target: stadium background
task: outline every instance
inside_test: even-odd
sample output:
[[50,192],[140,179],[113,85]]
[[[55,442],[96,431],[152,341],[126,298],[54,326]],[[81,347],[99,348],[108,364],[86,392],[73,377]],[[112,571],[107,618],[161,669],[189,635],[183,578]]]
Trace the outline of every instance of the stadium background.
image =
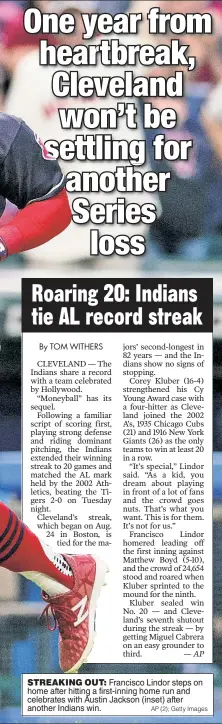
[[[152,235],[150,241],[151,254],[140,265],[130,260],[114,265],[113,276],[142,275],[169,277],[214,276],[214,498],[214,665],[210,667],[186,667],[186,671],[213,671],[215,675],[215,721],[222,722],[222,573],[221,560],[222,538],[222,305],[222,208],[221,201],[222,181],[221,166],[222,160],[220,142],[212,155],[212,147],[209,143],[208,125],[202,122],[202,106],[206,107],[210,121],[216,121],[218,130],[222,121],[220,102],[210,101],[212,90],[219,88],[222,78],[222,2],[199,2],[195,6],[211,6],[215,14],[216,31],[213,46],[201,43],[205,48],[196,77],[189,85],[186,124],[181,126],[181,135],[195,131],[199,154],[190,168],[190,178],[185,177],[178,168],[180,196],[166,197],[165,214],[170,206],[173,225],[170,233],[178,235],[177,223],[178,205],[183,200],[182,211],[187,224],[186,211],[187,182],[196,180],[192,188],[193,204],[189,216],[193,222],[184,237],[183,227],[180,242],[170,245],[167,225]],[[20,432],[21,414],[20,387],[21,383],[20,286],[22,276],[93,276],[111,274],[110,260],[104,262],[98,261],[94,268],[88,258],[74,264],[66,265],[53,269],[53,260],[33,264],[31,255],[12,258],[1,268],[0,303],[0,498],[20,513],[21,469],[20,464],[21,436]],[[58,672],[56,633],[52,635],[40,624],[38,617],[42,609],[37,588],[31,583],[2,569],[0,575],[0,721],[13,723],[43,721],[34,717],[22,719],[20,713],[20,672]],[[31,5],[47,9],[51,3],[44,0],[33,2],[3,0],[0,4],[0,110],[4,110],[19,55],[31,49],[25,46],[21,9]],[[206,193],[203,203],[213,204],[215,224],[209,226],[209,210],[205,216],[201,235],[191,233],[203,186]],[[83,670],[118,673],[137,671],[132,665],[99,667],[87,665]],[[141,673],[163,673],[181,671],[182,667],[153,667],[148,665],[139,667]],[[113,0],[112,12],[124,11],[130,7],[129,0]],[[2,224],[16,212],[8,203]],[[131,4],[142,11],[153,3],[144,1]],[[171,719],[149,717],[149,722],[167,722]],[[102,12],[107,6],[107,0],[97,0]],[[172,722],[185,722],[191,719],[173,717]],[[192,717],[192,721],[213,721],[212,717],[205,719]],[[175,2],[167,0],[168,9],[175,9]],[[212,163],[215,173],[209,178],[208,170]],[[44,722],[58,722],[57,718],[44,718]],[[74,722],[74,717],[67,717],[59,721]],[[194,6],[193,0],[186,4],[180,0],[180,5]],[[80,721],[96,721],[92,717]],[[206,190],[210,180],[209,195]],[[222,141],[222,125],[219,140]],[[161,244],[159,238],[160,230],[162,234]],[[111,721],[108,716],[104,721]]]

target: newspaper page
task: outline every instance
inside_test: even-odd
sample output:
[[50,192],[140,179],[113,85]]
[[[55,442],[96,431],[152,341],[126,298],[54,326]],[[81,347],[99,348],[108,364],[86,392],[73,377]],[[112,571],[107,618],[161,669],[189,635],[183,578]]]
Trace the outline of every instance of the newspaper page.
[[221,421],[221,304],[222,218],[221,3],[198,0],[177,1],[103,0],[26,0],[0,3],[0,151],[1,161],[0,206],[1,440],[0,463],[0,597],[1,634],[0,661],[0,722],[5,722],[162,722],[220,722],[222,714],[221,501],[222,448]]

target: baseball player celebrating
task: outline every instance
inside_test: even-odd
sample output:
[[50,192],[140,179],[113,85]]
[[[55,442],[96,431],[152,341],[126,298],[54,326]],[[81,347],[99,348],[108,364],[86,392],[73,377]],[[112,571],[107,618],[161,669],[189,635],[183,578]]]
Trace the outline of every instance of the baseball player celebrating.
[[[95,95],[91,97],[72,96],[58,97],[53,94],[53,78],[56,72],[64,71],[64,66],[57,63],[52,65],[39,64],[39,50],[35,48],[17,63],[6,102],[6,112],[21,116],[30,127],[37,130],[43,140],[52,139],[59,144],[68,140],[75,142],[77,137],[94,137],[98,134],[105,137],[108,131],[100,124],[96,131],[91,127],[83,126],[79,129],[75,127],[63,128],[60,121],[59,109],[82,112],[94,107],[100,112],[110,108],[118,110],[118,97],[109,96],[103,97]],[[90,257],[89,222],[80,223],[75,212],[73,216],[72,234],[67,228],[64,233],[53,240],[52,244],[32,250],[27,254],[29,262],[50,265],[53,254],[53,265],[63,263],[81,261]],[[97,13],[97,0],[56,0],[50,4],[50,12],[60,16],[66,12],[75,17],[75,33],[64,35],[61,31],[55,36],[54,45],[60,46],[65,44],[74,49],[78,45],[87,47],[99,45],[103,36],[98,35],[88,40],[83,37],[84,29],[82,13]],[[85,158],[84,162],[75,157],[75,159],[59,161],[62,171],[65,175],[74,172],[78,174],[96,172],[99,177],[103,171],[115,173],[120,162],[112,158],[102,160]],[[120,142],[123,138],[129,143],[145,144],[144,132],[138,110],[137,129],[128,128],[126,115],[119,117],[117,127],[111,130],[112,141]],[[93,79],[95,75],[100,79],[112,77],[116,74],[124,78],[125,72],[134,66],[103,66],[100,57],[95,65],[78,65],[78,78],[88,77]],[[131,238],[134,228],[128,221],[121,227],[115,215],[115,221],[100,222],[99,228],[100,234],[110,235],[114,238],[122,232]],[[159,201],[156,194],[142,190],[136,194],[132,192],[122,193],[126,200],[134,203],[137,198],[140,204],[152,202],[159,210]],[[91,205],[98,203],[98,191],[92,189],[87,193],[69,189],[69,201],[73,213],[73,203],[81,196],[86,196]],[[117,204],[119,193],[116,188],[110,192],[99,190],[99,201],[103,204],[109,203]],[[142,222],[136,225],[136,233],[147,236],[147,226]],[[132,36],[127,33],[118,37],[126,45],[130,44]],[[149,158],[142,166],[144,174],[150,170]],[[131,97],[121,95],[121,102],[131,101]],[[142,75],[142,65],[135,69],[138,75]],[[90,229],[97,228],[96,222],[91,222]],[[111,34],[108,40],[117,39],[117,35]],[[65,66],[66,73],[70,74],[70,66]],[[75,233],[75,243],[72,242]]]

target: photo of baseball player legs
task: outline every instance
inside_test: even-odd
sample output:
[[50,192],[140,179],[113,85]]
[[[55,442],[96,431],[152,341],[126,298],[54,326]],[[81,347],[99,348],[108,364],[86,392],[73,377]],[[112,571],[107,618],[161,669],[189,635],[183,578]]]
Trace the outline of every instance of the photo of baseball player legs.
[[[105,563],[89,555],[62,555],[40,541],[36,535],[28,528],[8,506],[0,501],[0,565],[10,570],[21,574],[26,578],[32,581],[42,589],[42,597],[46,604],[44,611],[48,629],[54,631],[58,626],[59,632],[59,660],[62,670],[67,673],[74,673],[86,660],[92,648],[94,641],[94,624],[96,604],[101,589],[105,582],[105,576],[108,569]],[[53,619],[53,626],[50,622],[50,613]]]

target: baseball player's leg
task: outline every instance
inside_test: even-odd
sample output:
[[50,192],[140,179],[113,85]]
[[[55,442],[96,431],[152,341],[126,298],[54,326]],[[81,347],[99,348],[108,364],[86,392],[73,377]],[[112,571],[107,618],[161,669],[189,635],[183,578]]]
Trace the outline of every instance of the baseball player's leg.
[[104,581],[107,568],[105,564],[89,555],[65,556],[53,551],[50,547],[41,542],[35,534],[4,503],[0,502],[0,565],[10,570],[21,574],[34,582],[43,589],[42,596],[46,603],[46,611],[48,627],[50,628],[49,617],[49,610],[51,611],[54,621],[53,630],[58,625],[60,633],[59,651],[61,668],[67,672],[75,672],[86,659],[93,645],[94,639],[94,622],[97,599]]
[[0,501],[0,565],[12,571],[21,573],[26,577],[32,580],[40,587],[50,594],[55,593],[63,593],[72,588],[73,584],[73,574],[71,568],[62,555],[53,552],[51,548],[40,542],[36,535],[19,519],[17,515],[4,504]]

